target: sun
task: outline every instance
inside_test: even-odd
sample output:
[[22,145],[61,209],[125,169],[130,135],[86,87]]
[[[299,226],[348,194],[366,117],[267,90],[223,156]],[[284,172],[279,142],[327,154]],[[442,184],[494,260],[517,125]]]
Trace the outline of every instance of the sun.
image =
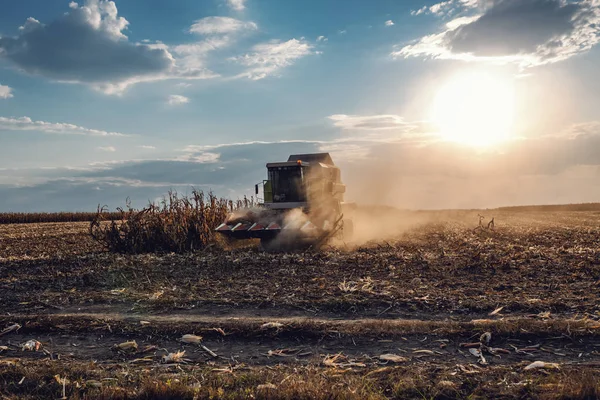
[[434,123],[438,127],[440,136],[446,140],[466,145],[488,147],[504,142],[510,138],[513,125],[515,101],[514,96],[514,88],[511,81],[489,74],[481,72],[469,72],[455,76],[439,89],[433,104],[431,117]]

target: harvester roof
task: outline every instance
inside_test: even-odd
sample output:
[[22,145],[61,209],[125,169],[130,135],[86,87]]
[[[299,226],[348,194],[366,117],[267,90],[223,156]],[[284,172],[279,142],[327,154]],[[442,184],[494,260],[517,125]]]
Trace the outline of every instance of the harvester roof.
[[288,162],[297,162],[297,160],[301,160],[302,162],[306,162],[311,163],[311,162],[331,165],[335,165],[329,153],[313,153],[311,154],[298,154],[292,155],[288,158]]

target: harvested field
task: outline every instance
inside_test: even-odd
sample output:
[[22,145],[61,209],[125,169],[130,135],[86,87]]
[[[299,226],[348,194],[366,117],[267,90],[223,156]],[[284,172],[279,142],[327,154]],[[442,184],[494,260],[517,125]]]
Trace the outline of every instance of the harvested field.
[[[249,398],[492,398],[598,398],[600,391],[600,211],[485,211],[495,218],[495,229],[477,229],[477,211],[444,213],[394,214],[394,218],[376,218],[375,223],[386,223],[386,237],[311,251],[291,253],[263,253],[252,243],[229,250],[211,246],[197,253],[120,255],[108,253],[89,237],[87,223],[0,225],[0,294],[3,306],[0,329],[15,327],[0,336],[0,396],[91,398]],[[198,343],[183,343],[180,338],[188,333],[203,337]],[[23,348],[32,339],[32,352]]]

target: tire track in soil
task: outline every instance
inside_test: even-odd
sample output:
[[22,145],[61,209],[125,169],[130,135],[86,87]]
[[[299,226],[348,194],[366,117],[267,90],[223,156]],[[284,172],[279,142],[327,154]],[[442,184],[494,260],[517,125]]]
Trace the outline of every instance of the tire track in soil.
[[[282,364],[312,365],[321,363],[326,356],[342,353],[350,360],[370,366],[389,364],[378,359],[381,354],[395,354],[404,358],[403,364],[449,363],[458,364],[478,364],[481,360],[460,344],[479,342],[479,336],[486,329],[494,332],[489,346],[506,350],[493,355],[482,346],[484,356],[488,365],[518,365],[535,361],[580,365],[600,365],[600,337],[596,328],[589,333],[571,337],[561,332],[549,331],[544,334],[521,332],[503,332],[502,324],[520,319],[491,321],[486,327],[456,330],[455,322],[446,320],[384,320],[370,319],[344,320],[329,318],[309,318],[270,316],[250,317],[246,315],[220,317],[184,314],[158,315],[80,312],[8,317],[1,317],[0,326],[7,326],[12,319],[23,325],[19,331],[0,336],[0,346],[7,346],[0,354],[0,361],[4,358],[41,359],[47,358],[68,361],[95,361],[101,363],[141,363],[145,365],[157,365],[166,353],[186,350],[185,357],[188,363],[227,365],[244,364],[254,366]],[[204,349],[196,345],[182,343],[179,339],[184,333],[194,333],[205,337],[201,343],[219,356],[214,358]],[[41,342],[43,351],[33,352],[20,350],[20,346],[31,338]],[[118,343],[136,340],[139,350],[132,352],[114,350]],[[265,322],[280,324],[276,328],[260,329]],[[225,337],[213,329],[220,327],[225,330]],[[383,323],[381,331],[376,330]]]

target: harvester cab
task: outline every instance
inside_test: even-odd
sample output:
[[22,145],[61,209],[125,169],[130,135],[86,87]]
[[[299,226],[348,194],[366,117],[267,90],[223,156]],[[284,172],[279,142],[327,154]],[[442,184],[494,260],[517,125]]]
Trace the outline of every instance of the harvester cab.
[[275,244],[288,246],[301,243],[322,243],[333,236],[341,236],[346,239],[352,234],[352,223],[348,216],[344,217],[342,210],[347,214],[350,208],[343,202],[346,186],[342,183],[340,169],[336,166],[328,153],[291,155],[286,162],[267,163],[267,179],[255,186],[255,193],[259,201],[259,207],[251,210],[239,210],[231,214],[224,223],[217,227],[217,232],[231,238],[237,239],[260,238],[264,248]]

